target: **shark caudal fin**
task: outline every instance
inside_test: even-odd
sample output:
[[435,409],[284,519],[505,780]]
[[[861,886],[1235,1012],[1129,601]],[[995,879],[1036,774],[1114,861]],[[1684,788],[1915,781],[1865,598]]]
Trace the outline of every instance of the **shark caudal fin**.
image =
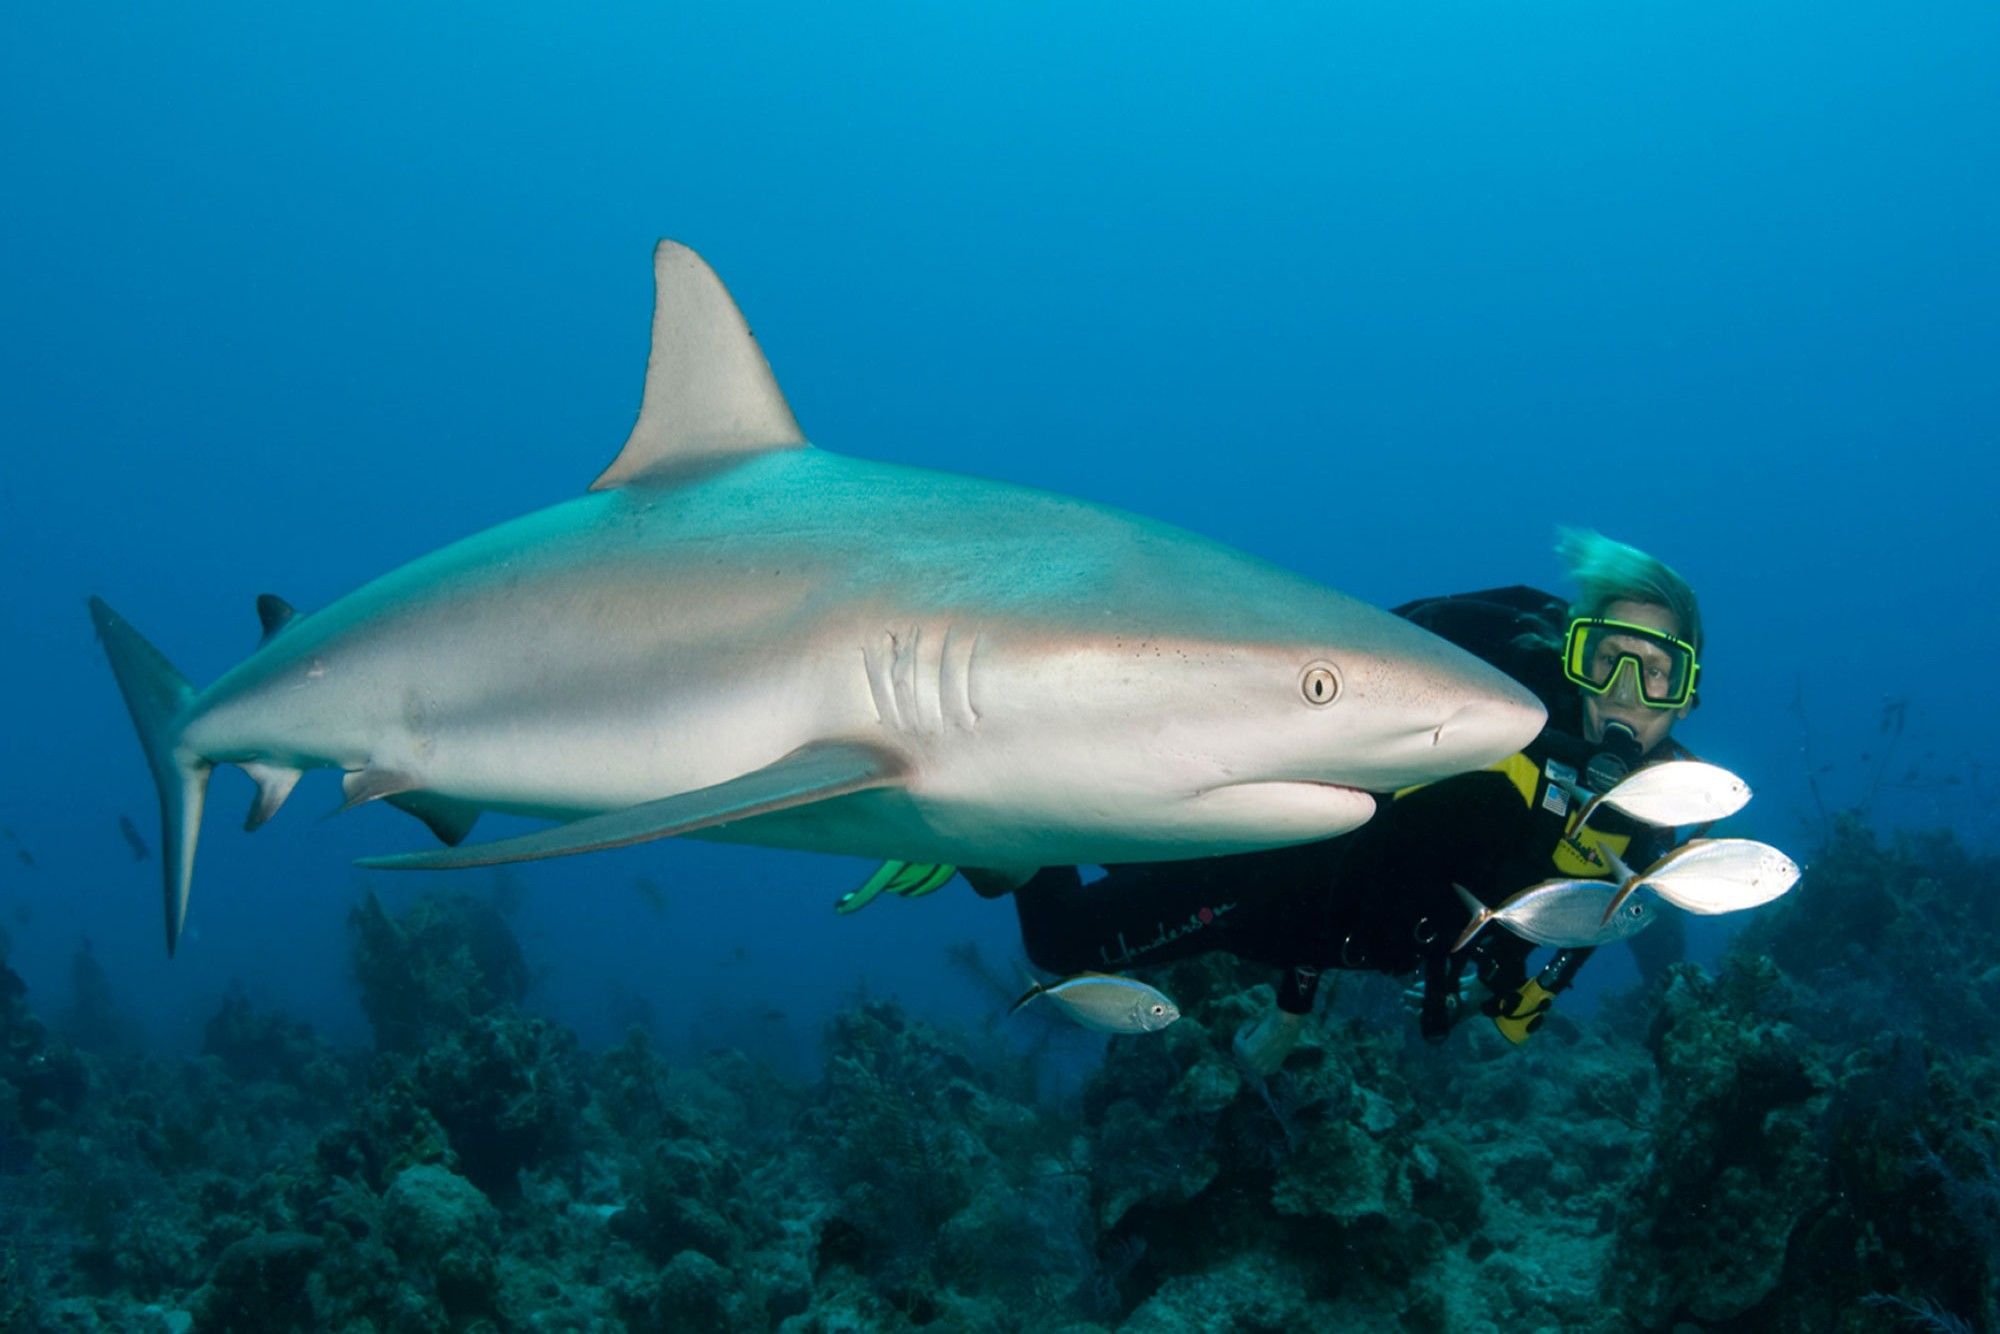
[[177,945],[186,911],[210,764],[179,752],[180,718],[195,692],[186,680],[162,655],[103,601],[94,597],[89,602],[92,619],[130,713],[157,786],[161,808],[166,942],[170,957]]

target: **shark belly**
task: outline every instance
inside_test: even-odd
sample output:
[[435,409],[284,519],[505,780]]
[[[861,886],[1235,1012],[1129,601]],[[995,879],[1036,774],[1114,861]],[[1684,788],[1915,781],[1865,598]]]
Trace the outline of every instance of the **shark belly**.
[[834,565],[791,550],[772,560],[715,552],[659,523],[635,523],[622,495],[576,500],[405,567],[308,617],[205,691],[191,710],[185,744],[208,759],[394,773],[402,785],[484,808],[563,818],[618,808],[718,782],[832,732],[863,731],[874,719],[858,648],[828,663],[828,629],[813,608],[825,602]]
[[885,789],[855,794],[693,833],[686,837],[729,843],[918,862],[1027,868],[1068,864],[1111,864],[1177,860],[1250,851],[1331,837],[1358,827],[1374,809],[1371,798],[1299,793],[1296,800],[1264,802],[1254,816],[1204,811],[1200,796],[1166,808],[1172,813],[1141,823],[1051,803],[1022,804],[1015,809]]

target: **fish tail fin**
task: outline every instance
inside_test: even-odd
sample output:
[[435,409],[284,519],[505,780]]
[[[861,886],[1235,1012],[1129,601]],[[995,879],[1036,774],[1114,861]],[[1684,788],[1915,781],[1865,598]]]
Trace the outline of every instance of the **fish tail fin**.
[[1016,970],[1029,985],[1029,989],[1009,1006],[1007,1013],[1011,1015],[1017,1012],[1038,996],[1044,993],[1047,989],[1045,985],[1035,979],[1031,973],[1017,962]]
[[1452,946],[1450,952],[1456,953],[1464,949],[1495,917],[1496,913],[1462,885],[1454,883],[1452,888],[1471,914],[1471,919]]
[[193,687],[158,651],[100,598],[88,600],[92,619],[122,693],[156,783],[161,809],[165,928],[169,957],[175,952],[186,911],[211,764],[181,749],[182,718],[195,693]]
[[1625,863],[1616,851],[1600,842],[1597,846],[1621,886],[1629,886],[1637,877],[1631,867]]

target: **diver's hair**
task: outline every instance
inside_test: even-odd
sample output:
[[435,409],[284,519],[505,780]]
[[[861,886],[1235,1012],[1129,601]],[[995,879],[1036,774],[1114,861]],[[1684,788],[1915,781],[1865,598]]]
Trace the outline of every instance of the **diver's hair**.
[[1571,618],[1602,616],[1610,605],[1623,600],[1662,606],[1672,614],[1680,636],[1691,643],[1699,655],[1704,642],[1698,601],[1690,585],[1677,572],[1650,554],[1589,529],[1559,526],[1556,550],[1579,591],[1569,610]]

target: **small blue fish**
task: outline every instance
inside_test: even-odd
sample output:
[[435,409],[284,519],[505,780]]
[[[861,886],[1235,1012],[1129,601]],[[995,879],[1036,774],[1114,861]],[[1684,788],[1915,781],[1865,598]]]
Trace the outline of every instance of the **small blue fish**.
[[666,892],[649,877],[639,876],[633,883],[634,890],[645,902],[656,916],[666,917],[668,906]]
[[32,869],[36,869],[38,864],[31,852],[25,846],[11,827],[0,827],[0,832],[15,847],[17,859],[23,866]]
[[119,829],[132,856],[134,861],[146,861],[150,855],[150,850],[129,816],[121,814],[119,818]]
[[1038,997],[1048,997],[1072,1022],[1097,1031],[1118,1034],[1148,1033],[1162,1030],[1181,1017],[1176,1003],[1152,986],[1123,976],[1086,972],[1046,985],[1037,982],[1008,1011],[1013,1014]]

